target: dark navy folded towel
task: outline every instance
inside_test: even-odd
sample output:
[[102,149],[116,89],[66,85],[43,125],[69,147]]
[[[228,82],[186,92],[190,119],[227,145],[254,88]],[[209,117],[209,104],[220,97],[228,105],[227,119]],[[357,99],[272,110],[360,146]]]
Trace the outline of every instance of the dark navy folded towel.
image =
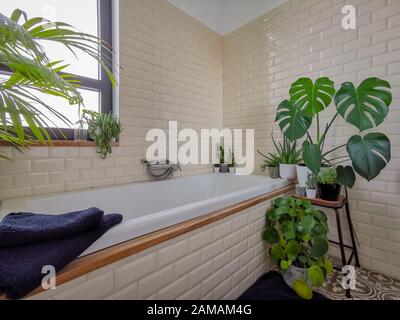
[[13,213],[6,216],[0,224],[0,248],[43,242],[68,237],[98,228],[102,220],[104,212],[96,208],[90,208],[85,210],[59,215],[48,215],[28,213]]
[[18,299],[23,297],[33,290],[40,286],[45,275],[41,273],[43,267],[49,265],[54,266],[55,270],[58,272],[78,257],[99,238],[111,228],[122,221],[122,216],[118,214],[110,214],[103,217],[100,224],[97,229],[74,236],[46,242],[11,248],[0,248],[0,294],[4,294],[11,299]]

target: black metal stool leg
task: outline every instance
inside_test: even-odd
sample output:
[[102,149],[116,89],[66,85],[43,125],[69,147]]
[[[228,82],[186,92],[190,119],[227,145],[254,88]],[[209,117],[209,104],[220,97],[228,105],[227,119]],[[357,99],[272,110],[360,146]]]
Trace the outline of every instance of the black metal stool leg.
[[[340,251],[341,253],[342,267],[346,265],[347,263],[345,253],[345,249],[343,240],[341,224],[340,217],[340,213],[338,209],[334,209],[336,216],[337,226],[339,241]],[[347,289],[346,292],[346,296],[347,298],[351,298],[351,294],[349,289]]]
[[358,255],[357,244],[355,238],[354,227],[352,222],[349,204],[350,203],[346,202],[345,206],[348,223],[353,249],[356,265],[356,267],[360,267],[359,257]]
[[339,240],[340,251],[341,253],[342,267],[346,265],[347,263],[345,253],[344,243],[343,240],[341,224],[340,217],[340,213],[338,209],[334,209],[336,215],[337,227],[338,234]]

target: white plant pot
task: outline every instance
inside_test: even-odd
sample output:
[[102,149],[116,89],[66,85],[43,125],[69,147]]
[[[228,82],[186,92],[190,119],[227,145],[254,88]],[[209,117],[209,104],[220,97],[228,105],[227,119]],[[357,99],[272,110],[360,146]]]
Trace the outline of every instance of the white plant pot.
[[318,189],[308,189],[307,187],[306,192],[307,198],[314,199],[316,198],[317,190]]
[[219,173],[220,173],[220,167],[213,167],[213,172],[214,174]]
[[296,165],[292,164],[281,164],[279,165],[280,169],[280,177],[287,180],[294,180],[296,177]]
[[298,165],[296,166],[296,170],[298,182],[299,185],[305,187],[307,182],[308,174],[312,173],[311,172],[306,166],[302,166]]
[[282,271],[284,281],[291,289],[293,286],[293,282],[298,279],[302,279],[308,283],[309,282],[307,278],[307,269],[303,268],[301,268],[291,265],[286,271]]
[[236,172],[236,168],[234,167],[229,167],[229,173],[231,174],[235,174]]

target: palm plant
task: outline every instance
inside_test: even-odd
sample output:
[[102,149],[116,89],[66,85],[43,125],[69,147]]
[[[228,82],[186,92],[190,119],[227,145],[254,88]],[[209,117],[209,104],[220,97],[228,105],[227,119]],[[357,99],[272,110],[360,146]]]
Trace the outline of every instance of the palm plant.
[[9,77],[0,81],[0,141],[7,141],[17,148],[27,146],[35,140],[42,143],[47,141],[51,143],[51,127],[57,127],[51,119],[43,111],[50,113],[51,117],[59,119],[69,127],[72,123],[57,110],[38,97],[39,93],[60,97],[67,100],[72,105],[83,104],[83,99],[78,90],[79,86],[79,81],[75,76],[62,72],[67,66],[63,61],[51,61],[44,51],[40,43],[42,41],[49,41],[65,47],[75,54],[78,50],[98,61],[107,74],[112,84],[116,85],[116,80],[113,74],[113,50],[107,43],[95,36],[80,32],[70,25],[60,22],[53,22],[39,17],[28,19],[27,14],[17,8],[9,18],[0,13],[0,65],[5,66],[9,73]]

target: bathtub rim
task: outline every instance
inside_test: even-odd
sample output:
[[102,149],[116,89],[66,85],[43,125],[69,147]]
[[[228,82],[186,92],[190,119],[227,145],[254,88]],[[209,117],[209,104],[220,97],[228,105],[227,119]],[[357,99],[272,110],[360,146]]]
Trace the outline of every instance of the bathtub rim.
[[[218,221],[261,203],[286,194],[290,194],[294,192],[294,185],[292,184],[281,188],[249,199],[230,206],[190,220],[185,221],[169,227],[141,236],[87,255],[79,258],[74,261],[57,274],[57,286],[61,285],[94,271],[155,246]],[[46,291],[43,288],[39,287],[26,296],[25,299]],[[0,296],[0,300],[7,300],[6,296]]]

